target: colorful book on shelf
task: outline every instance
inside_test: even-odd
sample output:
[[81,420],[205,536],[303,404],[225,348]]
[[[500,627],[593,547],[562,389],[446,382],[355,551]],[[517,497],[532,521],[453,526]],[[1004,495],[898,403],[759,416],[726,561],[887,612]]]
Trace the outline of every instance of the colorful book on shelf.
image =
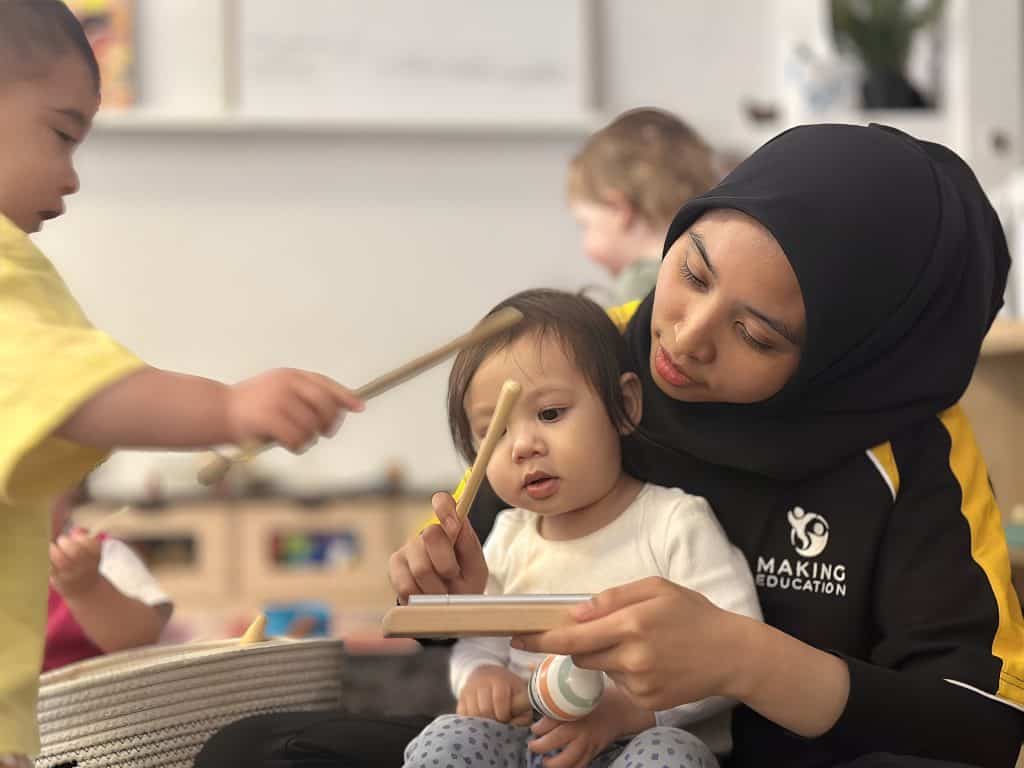
[[99,63],[101,82],[102,106],[108,109],[122,109],[135,105],[137,96],[135,20],[136,14],[136,0],[64,0],[82,23]]

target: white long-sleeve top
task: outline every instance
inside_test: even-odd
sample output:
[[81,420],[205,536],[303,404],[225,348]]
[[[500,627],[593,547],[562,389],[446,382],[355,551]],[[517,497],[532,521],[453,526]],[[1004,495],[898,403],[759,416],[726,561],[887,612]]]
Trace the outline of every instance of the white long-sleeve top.
[[[538,532],[539,515],[516,507],[500,513],[483,548],[489,571],[486,594],[596,593],[605,589],[652,576],[659,576],[701,593],[720,608],[759,619],[761,614],[752,577],[743,553],[731,545],[706,500],[677,489],[645,484],[631,505],[610,524],[582,538],[560,541],[545,540]],[[453,690],[457,697],[472,671],[483,665],[502,665],[525,680],[545,656],[511,648],[509,637],[460,639],[453,648],[449,673]],[[656,713],[657,724],[684,727],[699,736],[716,752],[727,752],[731,747],[728,713],[735,702],[717,696]]]

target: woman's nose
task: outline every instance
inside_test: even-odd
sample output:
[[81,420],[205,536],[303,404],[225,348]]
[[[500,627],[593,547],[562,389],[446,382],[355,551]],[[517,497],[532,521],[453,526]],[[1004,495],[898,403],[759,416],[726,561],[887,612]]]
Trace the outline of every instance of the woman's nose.
[[689,312],[682,318],[676,321],[673,326],[674,342],[671,352],[675,356],[687,357],[701,364],[707,364],[713,361],[715,357],[715,349],[713,338],[711,320],[711,313],[697,309]]

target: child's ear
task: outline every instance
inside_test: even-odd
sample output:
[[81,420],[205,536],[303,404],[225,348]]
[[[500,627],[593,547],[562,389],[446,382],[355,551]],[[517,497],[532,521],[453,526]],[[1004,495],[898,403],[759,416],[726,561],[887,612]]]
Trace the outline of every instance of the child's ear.
[[620,381],[626,413],[632,425],[620,429],[621,435],[627,435],[632,433],[641,420],[643,408],[641,384],[637,375],[631,371],[620,375]]

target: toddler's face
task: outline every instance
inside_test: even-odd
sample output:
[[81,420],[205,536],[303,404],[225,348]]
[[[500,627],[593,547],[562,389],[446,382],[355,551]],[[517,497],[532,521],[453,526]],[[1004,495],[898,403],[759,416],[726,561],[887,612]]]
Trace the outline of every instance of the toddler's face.
[[45,76],[13,82],[0,88],[0,188],[0,211],[26,233],[38,232],[44,222],[64,213],[63,198],[79,190],[79,180],[72,161],[74,152],[87,135],[99,105],[99,100],[91,75],[79,55],[69,53],[54,62]]
[[510,415],[506,432],[497,444],[486,475],[496,493],[509,505],[528,509],[546,517],[551,515],[584,516],[588,508],[607,496],[621,475],[621,438],[602,401],[556,339],[528,334],[486,359],[474,375],[463,403],[477,444],[486,433],[505,379],[519,381],[523,390]]

